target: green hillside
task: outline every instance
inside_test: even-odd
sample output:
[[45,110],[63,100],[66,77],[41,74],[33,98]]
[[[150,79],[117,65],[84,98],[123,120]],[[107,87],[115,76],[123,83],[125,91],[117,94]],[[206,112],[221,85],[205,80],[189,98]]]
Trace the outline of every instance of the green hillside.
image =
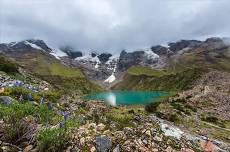
[[[123,90],[160,90],[175,91],[184,90],[190,88],[195,80],[199,78],[202,74],[206,72],[206,70],[201,68],[192,68],[179,72],[175,73],[157,72],[156,76],[150,76],[141,72],[138,76],[137,74],[128,73],[124,76],[123,81],[119,83],[112,87],[112,89]],[[156,72],[156,70],[153,70],[152,73]],[[140,67],[139,70],[140,72]],[[158,74],[161,73],[160,75]]]
[[10,55],[10,57],[16,60],[16,63],[24,69],[28,71],[29,73],[50,83],[55,87],[62,90],[65,93],[77,92],[80,94],[85,94],[101,90],[101,88],[87,79],[81,71],[80,69],[70,67],[63,64],[58,60],[52,56],[49,55],[43,52],[38,51],[34,51],[32,52],[16,55],[18,54]]

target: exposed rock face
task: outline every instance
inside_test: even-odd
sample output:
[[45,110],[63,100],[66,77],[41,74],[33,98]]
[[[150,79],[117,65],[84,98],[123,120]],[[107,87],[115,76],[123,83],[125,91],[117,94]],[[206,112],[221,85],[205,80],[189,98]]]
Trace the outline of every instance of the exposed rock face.
[[71,59],[74,59],[78,57],[82,57],[83,56],[82,52],[78,51],[74,51],[74,49],[72,47],[68,46],[64,47],[61,47],[60,50],[61,50],[67,54]]
[[144,51],[139,51],[128,53],[126,51],[122,51],[119,58],[118,65],[118,69],[122,71],[124,71],[128,69],[129,67],[137,65],[141,63],[143,58],[144,58]]
[[20,54],[23,55],[25,55],[20,53],[24,53],[35,51],[42,51],[48,54],[49,53],[51,53],[52,49],[48,47],[44,41],[42,40],[25,40],[23,41],[17,42],[13,42],[6,44],[7,43],[0,44],[0,52],[4,53],[8,55],[8,54],[12,54],[16,55],[17,53],[20,57]]
[[47,52],[51,52],[52,51],[51,48],[49,48],[43,40],[27,40],[28,42],[34,44],[38,46]]
[[143,49],[145,50],[140,50],[132,52],[127,52],[123,50],[120,55],[117,67],[119,68],[117,69],[121,71],[125,71],[129,68],[133,66],[141,65],[144,66],[148,66],[152,67],[150,66],[158,61],[156,60],[160,57],[156,54],[154,54],[151,50],[145,49],[147,50]]
[[168,48],[164,47],[160,45],[155,45],[157,46],[152,46],[151,49],[154,53],[160,55],[160,56],[163,55],[167,55],[169,52]]
[[111,56],[112,58],[112,54],[108,53],[103,53],[99,55],[98,56],[98,57],[101,63],[104,63],[108,61]]
[[189,47],[193,48],[201,44],[202,43],[201,41],[193,40],[181,40],[181,41],[174,43],[169,43],[169,48],[173,53],[174,51],[174,53],[179,51],[185,48],[187,48]]

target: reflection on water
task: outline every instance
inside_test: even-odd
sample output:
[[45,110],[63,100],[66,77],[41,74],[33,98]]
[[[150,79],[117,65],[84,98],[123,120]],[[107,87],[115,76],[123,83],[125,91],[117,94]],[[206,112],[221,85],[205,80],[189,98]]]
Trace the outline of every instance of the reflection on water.
[[106,97],[106,99],[105,99],[108,104],[111,105],[115,106],[116,104],[116,95],[113,93],[111,92],[110,91]]

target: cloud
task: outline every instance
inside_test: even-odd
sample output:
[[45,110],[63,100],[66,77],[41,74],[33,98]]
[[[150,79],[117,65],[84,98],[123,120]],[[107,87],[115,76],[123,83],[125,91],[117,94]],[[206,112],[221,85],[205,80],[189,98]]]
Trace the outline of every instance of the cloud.
[[218,1],[212,0],[140,0],[68,0],[64,1],[62,0],[0,0],[0,38],[1,42],[19,41],[24,39],[35,38],[42,39],[51,45],[57,47],[64,45],[70,45],[77,50],[91,50],[100,52],[105,51],[118,52],[123,49],[133,49],[149,47],[152,45],[161,44],[182,39],[200,39],[212,36],[224,36],[226,37],[230,35],[230,20],[228,20],[230,12],[230,1],[226,0],[220,0]]

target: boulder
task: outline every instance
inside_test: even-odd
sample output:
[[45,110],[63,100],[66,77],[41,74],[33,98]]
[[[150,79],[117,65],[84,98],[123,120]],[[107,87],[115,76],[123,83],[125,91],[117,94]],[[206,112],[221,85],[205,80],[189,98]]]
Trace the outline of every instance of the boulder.
[[110,138],[105,136],[98,136],[100,137],[96,137],[96,142],[97,150],[100,152],[106,152],[110,150],[112,146],[112,142]]
[[113,152],[120,152],[120,146],[118,144],[113,150]]
[[12,97],[6,96],[0,96],[0,103],[5,105],[9,105],[13,103],[14,99],[10,98]]

